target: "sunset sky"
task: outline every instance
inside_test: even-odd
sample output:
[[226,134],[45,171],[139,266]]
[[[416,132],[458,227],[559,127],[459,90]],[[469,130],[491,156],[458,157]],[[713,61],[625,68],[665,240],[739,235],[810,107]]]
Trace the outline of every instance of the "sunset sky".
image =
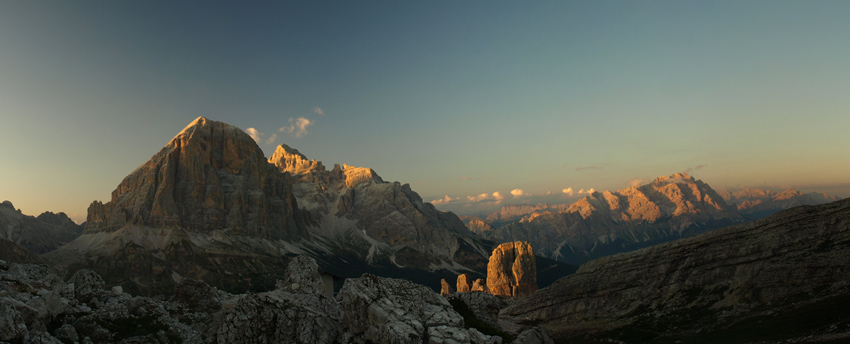
[[450,209],[464,209],[467,203],[501,199],[500,204],[577,199],[581,189],[618,190],[634,182],[685,171],[717,188],[760,187],[795,187],[802,191],[825,191],[846,198],[850,192],[850,1],[357,1],[241,2],[95,1],[4,1],[0,5],[0,201],[9,200],[28,214],[63,211],[79,222],[92,200],[109,201],[111,191],[136,167],[145,162],[191,121],[200,115],[251,131],[268,157],[283,142],[330,167],[335,163],[371,167],[386,180],[408,183],[427,201],[450,198]]

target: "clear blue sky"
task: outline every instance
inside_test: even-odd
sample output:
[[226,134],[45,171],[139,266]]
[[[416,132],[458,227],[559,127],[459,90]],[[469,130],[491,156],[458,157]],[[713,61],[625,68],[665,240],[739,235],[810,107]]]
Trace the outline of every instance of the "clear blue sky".
[[[646,179],[686,170],[715,187],[770,186],[829,191],[842,197],[850,194],[850,1],[505,1],[337,1],[261,2],[79,1],[12,1],[0,3],[0,199],[8,199],[29,215],[49,210],[83,218],[91,200],[106,200],[122,178],[154,154],[188,123],[200,115],[262,133],[260,145],[268,156],[283,141],[329,166],[336,163],[373,167],[385,180],[408,182],[428,201],[448,195],[458,207],[469,196],[497,192],[508,202],[530,201],[548,191],[563,198],[562,189],[621,189],[634,179]],[[299,117],[311,122],[304,133],[297,127]],[[525,195],[514,198],[513,189],[522,189]]]

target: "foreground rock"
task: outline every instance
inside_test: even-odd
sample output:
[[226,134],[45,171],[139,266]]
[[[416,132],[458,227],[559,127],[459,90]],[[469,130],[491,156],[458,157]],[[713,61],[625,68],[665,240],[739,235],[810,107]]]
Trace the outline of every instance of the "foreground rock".
[[486,282],[490,293],[495,295],[517,297],[524,297],[532,293],[537,290],[536,274],[537,275],[535,258],[530,244],[526,242],[514,242],[502,244],[495,248],[490,258]]
[[582,266],[576,274],[566,277],[509,307],[501,314],[513,320],[546,328],[558,340],[567,341],[573,338],[620,341],[679,340],[687,342],[697,336],[706,341],[800,341],[817,342],[850,338],[850,248],[850,199],[822,205],[800,207],[781,212],[764,219],[637,251],[598,259]]
[[490,343],[501,342],[501,338],[487,336],[474,329],[463,329],[464,320],[445,299],[428,288],[405,280],[383,278],[367,274],[358,279],[347,279],[337,297],[345,312],[344,319],[346,331],[343,342],[364,343],[421,343],[425,342],[440,343]]

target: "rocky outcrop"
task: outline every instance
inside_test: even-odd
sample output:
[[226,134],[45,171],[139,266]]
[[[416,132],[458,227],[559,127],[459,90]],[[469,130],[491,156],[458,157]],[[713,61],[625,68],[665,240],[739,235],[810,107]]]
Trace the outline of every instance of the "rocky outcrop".
[[103,295],[105,292],[104,288],[105,284],[101,276],[90,270],[86,269],[81,269],[74,273],[74,274],[69,281],[73,286],[74,294],[75,299],[81,302],[86,303],[90,302],[93,299]]
[[305,293],[319,295],[326,295],[325,285],[318,273],[318,266],[315,260],[305,256],[298,256],[291,260],[287,267],[286,274],[284,279],[276,283],[276,289],[296,293]]
[[684,341],[697,336],[706,341],[735,341],[753,328],[760,328],[756,339],[769,342],[779,342],[794,338],[816,341],[835,337],[836,333],[850,335],[850,315],[846,311],[850,297],[850,257],[847,253],[850,242],[850,199],[822,205],[793,208],[761,220],[726,228],[637,251],[601,258],[581,266],[576,274],[568,276],[516,303],[501,313],[509,318],[544,327],[558,340],[601,338],[613,341],[660,341],[671,338]]
[[495,295],[515,297],[524,297],[532,293],[537,290],[537,274],[536,263],[533,251],[531,245],[526,242],[514,242],[502,244],[495,248],[490,258],[488,266],[487,285],[489,292]]
[[463,293],[468,292],[471,290],[471,286],[469,282],[469,276],[466,274],[462,274],[458,276],[456,286],[457,284],[457,292],[459,293]]
[[498,216],[499,221],[507,216],[516,214],[511,221],[483,234],[487,238],[501,242],[526,241],[533,244],[538,255],[577,265],[592,259],[620,252],[632,250],[700,233],[743,221],[743,217],[733,208],[728,206],[716,192],[703,182],[683,173],[660,177],[650,183],[613,192],[594,192],[565,208],[547,205],[505,208],[502,215]]
[[473,283],[471,290],[472,291],[476,291],[489,292],[489,288],[487,287],[486,282],[484,279],[476,279]]
[[251,295],[241,299],[232,310],[228,310],[223,316],[223,320],[217,326],[214,343],[333,343],[341,333],[342,327],[343,310],[337,301],[321,295],[307,292],[289,292],[281,290]]
[[459,343],[487,343],[493,341],[492,337],[484,335],[473,329],[467,330],[463,328],[464,320],[452,307],[447,300],[426,287],[401,279],[389,279],[367,274],[358,279],[347,279],[337,297],[345,312],[344,320],[346,332],[342,342],[363,343],[369,342],[378,343],[436,343],[452,341]]
[[9,201],[5,201],[0,204],[0,239],[5,239],[37,254],[41,254],[55,249],[79,236],[83,228],[75,223],[63,213],[46,212],[36,217],[25,215]]
[[448,296],[454,293],[454,291],[445,279],[441,279],[441,288],[440,295],[443,296]]

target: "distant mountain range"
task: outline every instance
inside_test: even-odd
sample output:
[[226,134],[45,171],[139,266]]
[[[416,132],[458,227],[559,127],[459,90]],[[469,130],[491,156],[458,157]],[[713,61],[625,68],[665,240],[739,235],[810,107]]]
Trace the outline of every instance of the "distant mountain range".
[[804,194],[791,189],[779,193],[755,189],[746,189],[732,194],[726,191],[716,192],[707,184],[684,173],[660,177],[650,183],[613,192],[596,192],[570,204],[508,205],[483,217],[461,216],[471,231],[498,242],[524,240],[533,243],[536,254],[572,264],[581,264],[592,259],[620,252],[624,252],[708,231],[747,220],[759,218],[795,206],[827,203],[838,199],[827,194]]
[[719,190],[718,192],[730,206],[736,207],[739,212],[745,215],[750,219],[757,219],[770,215],[779,211],[803,205],[813,205],[829,203],[840,199],[827,193],[803,193],[793,189],[789,189],[779,192],[764,189],[750,188],[746,188],[733,193],[725,190]]
[[20,210],[16,209],[10,201],[0,202],[0,239],[4,239],[14,243],[36,254],[40,254],[54,250],[77,237],[82,232],[83,228],[75,223],[64,213],[45,212],[37,217],[23,214]]

